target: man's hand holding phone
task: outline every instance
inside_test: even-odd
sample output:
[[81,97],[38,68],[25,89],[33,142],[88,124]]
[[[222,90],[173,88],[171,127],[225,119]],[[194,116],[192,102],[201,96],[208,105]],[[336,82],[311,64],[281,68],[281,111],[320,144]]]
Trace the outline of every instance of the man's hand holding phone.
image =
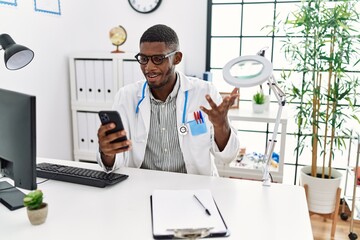
[[115,159],[115,154],[127,151],[131,148],[132,142],[127,139],[126,132],[124,129],[120,116],[117,111],[100,111],[99,116],[102,124],[98,130],[98,140],[102,159],[105,165],[109,167],[113,166]]

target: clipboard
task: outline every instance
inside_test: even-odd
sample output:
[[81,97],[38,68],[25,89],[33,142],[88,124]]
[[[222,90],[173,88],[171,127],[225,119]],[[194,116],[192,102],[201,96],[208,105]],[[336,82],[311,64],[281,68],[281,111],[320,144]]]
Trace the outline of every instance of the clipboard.
[[[150,197],[152,224],[152,231],[154,239],[171,239],[180,237],[196,237],[200,238],[205,237],[226,237],[230,235],[230,233],[210,190],[206,189],[201,189],[197,190],[154,190]],[[207,214],[204,207],[210,211],[211,215]],[[195,195],[201,203],[193,196]]]

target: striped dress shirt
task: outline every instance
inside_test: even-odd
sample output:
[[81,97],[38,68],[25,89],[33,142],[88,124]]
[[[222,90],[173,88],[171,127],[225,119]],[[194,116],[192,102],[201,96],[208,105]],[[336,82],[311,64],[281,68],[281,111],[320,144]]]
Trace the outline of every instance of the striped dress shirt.
[[185,164],[179,143],[176,112],[176,99],[180,85],[178,80],[177,80],[173,90],[164,102],[154,98],[150,91],[151,110],[150,127],[146,149],[143,163],[140,168],[175,172],[187,173]]

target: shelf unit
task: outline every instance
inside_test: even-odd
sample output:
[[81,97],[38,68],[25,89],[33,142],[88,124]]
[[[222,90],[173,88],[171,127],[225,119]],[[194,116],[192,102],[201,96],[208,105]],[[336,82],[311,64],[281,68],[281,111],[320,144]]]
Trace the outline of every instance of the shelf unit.
[[[234,125],[238,122],[247,122],[270,123],[275,123],[276,119],[277,108],[277,104],[273,103],[270,104],[270,110],[263,113],[254,113],[251,107],[251,102],[245,102],[241,104],[240,109],[230,109],[228,113],[229,118]],[[229,164],[217,163],[217,166],[220,176],[225,177],[242,178],[244,179],[261,180],[263,176],[262,167],[257,168],[255,167],[243,167],[239,165],[235,159],[234,161]],[[287,118],[285,108],[281,117],[278,135],[281,134],[277,138],[277,143],[276,145],[280,144],[279,155],[279,162],[277,167],[270,167],[270,173],[272,177],[274,182],[279,182],[280,184],[283,180],[283,171],[285,151],[286,136],[287,124]],[[240,139],[241,145],[246,144],[246,139]],[[269,128],[268,138],[271,139],[271,133],[273,130]],[[264,149],[262,153],[265,153],[265,149]],[[264,137],[264,141],[266,140]]]
[[[359,173],[357,170],[359,166],[360,144],[360,137],[358,133],[357,138],[357,142],[356,161],[354,167],[350,167],[351,145],[352,141],[356,138],[350,138],[349,150],[346,173],[345,180],[345,187],[343,200],[345,201],[345,205],[344,203],[340,217],[344,220],[347,220],[348,217],[344,210],[346,204],[351,212],[350,221],[350,227],[348,235],[349,239],[353,240],[357,239],[357,234],[353,232],[353,227],[354,221],[360,222],[360,195],[359,197],[360,186],[358,183]],[[348,189],[348,183],[352,188],[353,189]],[[348,190],[352,190],[351,194],[348,194]]]
[[136,53],[126,53],[116,54],[100,52],[84,52],[72,54],[69,58],[71,100],[73,143],[73,151],[75,161],[81,161],[96,162],[96,154],[98,150],[98,144],[97,133],[100,123],[97,113],[101,110],[107,110],[111,109],[115,94],[119,88],[131,82],[140,80],[143,76],[139,66],[134,57]]

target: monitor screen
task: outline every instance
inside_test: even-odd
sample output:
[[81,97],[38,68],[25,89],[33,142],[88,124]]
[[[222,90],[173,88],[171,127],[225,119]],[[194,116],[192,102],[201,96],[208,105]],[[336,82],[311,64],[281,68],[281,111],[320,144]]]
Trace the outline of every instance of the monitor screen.
[[0,202],[11,210],[14,210],[23,207],[23,200],[24,194],[15,187],[29,190],[33,190],[37,188],[36,179],[36,98],[33,96],[8,90],[0,89],[0,176],[10,178],[13,182],[14,186],[0,178]]

